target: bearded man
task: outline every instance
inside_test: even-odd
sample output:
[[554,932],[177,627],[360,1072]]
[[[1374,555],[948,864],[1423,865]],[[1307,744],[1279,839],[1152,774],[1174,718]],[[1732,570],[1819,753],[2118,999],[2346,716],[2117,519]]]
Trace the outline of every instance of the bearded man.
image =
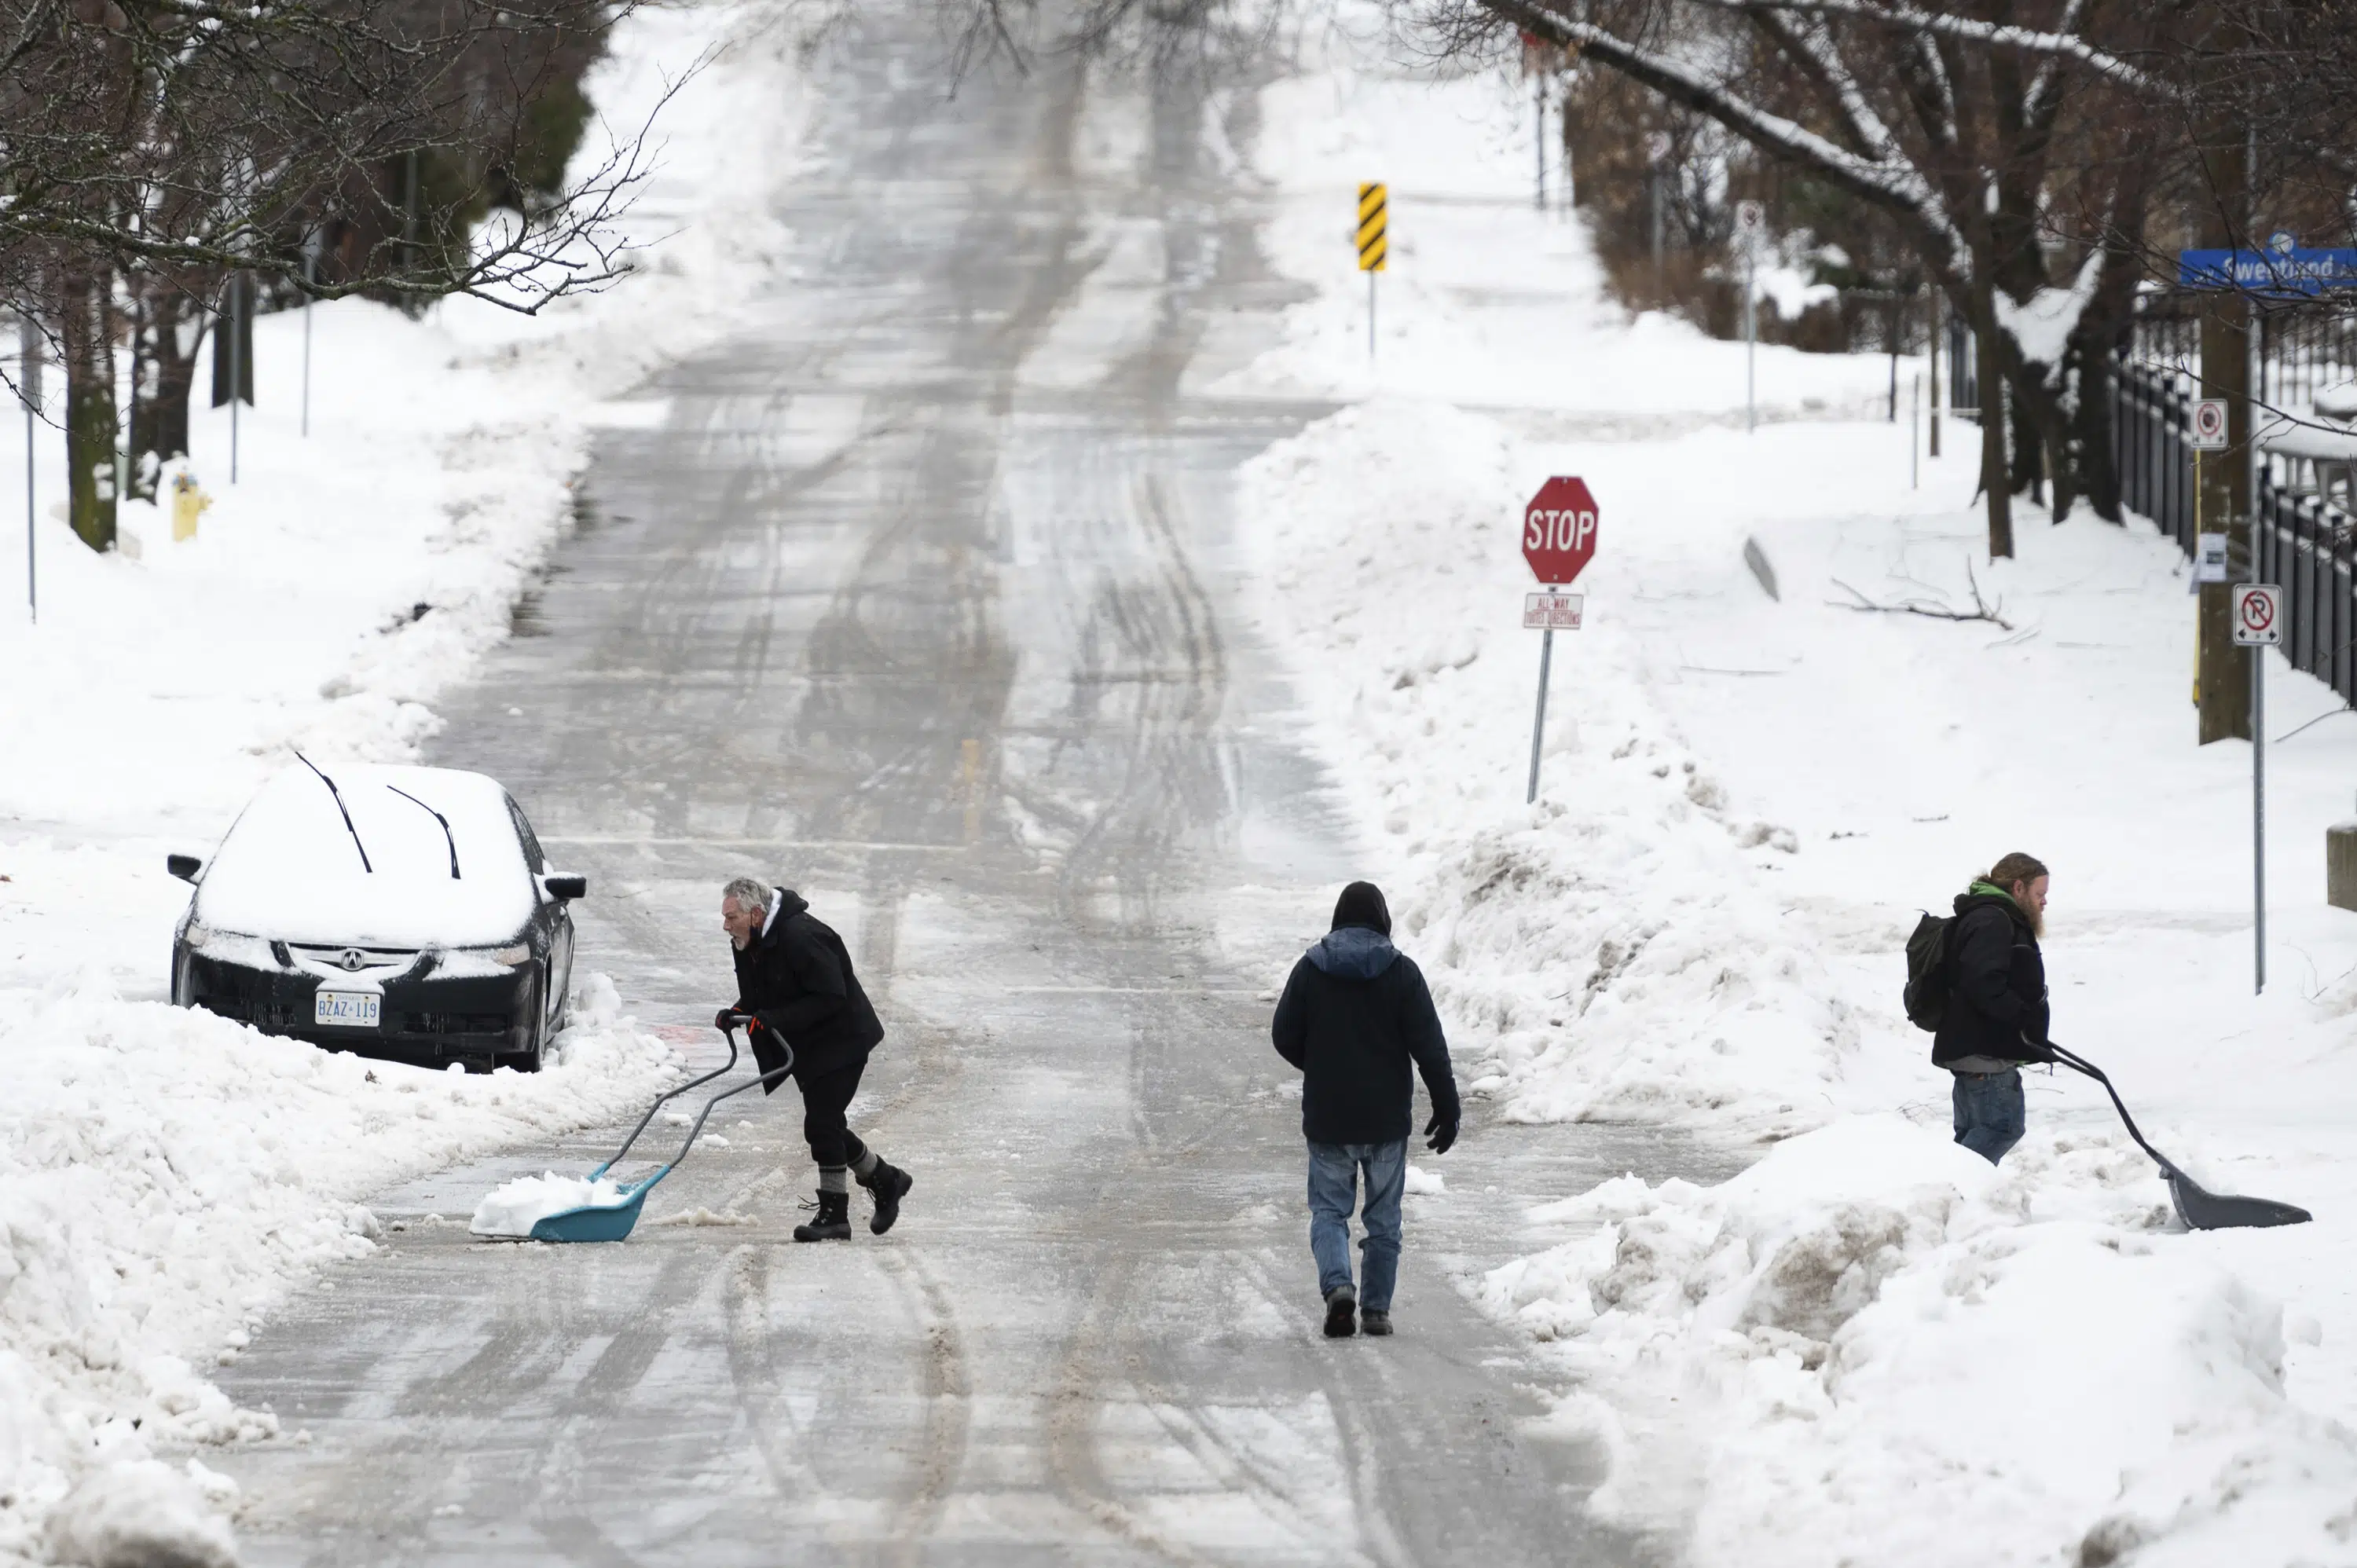
[[722,922],[731,940],[740,995],[734,1008],[720,1015],[716,1024],[726,1030],[734,1015],[752,1015],[748,1034],[768,1092],[774,1092],[787,1060],[771,1036],[780,1036],[792,1051],[791,1072],[805,1101],[804,1135],[818,1169],[817,1215],[791,1233],[798,1242],[850,1239],[848,1184],[853,1177],[869,1190],[875,1205],[870,1231],[880,1236],[891,1229],[913,1181],[909,1173],[888,1164],[847,1127],[846,1114],[870,1052],[883,1038],[883,1028],[860,985],[841,937],[809,912],[810,907],[798,894],[744,876],[726,884],[721,903]]
[[1947,1003],[1934,1038],[1932,1062],[1953,1073],[1954,1141],[1996,1164],[2025,1133],[2026,1113],[2019,1064],[2054,1060],[2048,1047],[2049,1004],[2040,942],[2050,882],[2048,868],[2029,854],[2009,854],[1954,900],[1955,923],[1947,938]]

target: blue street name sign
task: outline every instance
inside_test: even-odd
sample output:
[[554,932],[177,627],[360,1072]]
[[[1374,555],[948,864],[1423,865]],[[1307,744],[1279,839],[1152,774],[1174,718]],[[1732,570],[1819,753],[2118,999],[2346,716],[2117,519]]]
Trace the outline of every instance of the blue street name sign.
[[2316,249],[2295,247],[2283,250],[2188,250],[2179,252],[2179,287],[2192,289],[2233,289],[2249,293],[2290,295],[2313,295],[2327,289],[2357,288],[2357,248]]

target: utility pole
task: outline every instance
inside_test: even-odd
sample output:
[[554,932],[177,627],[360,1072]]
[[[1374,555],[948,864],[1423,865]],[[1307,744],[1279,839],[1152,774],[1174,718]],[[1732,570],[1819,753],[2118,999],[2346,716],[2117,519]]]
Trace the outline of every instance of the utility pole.
[[[2201,584],[2199,589],[2197,675],[2199,745],[2252,737],[2253,684],[2248,666],[2253,650],[2234,645],[2231,618],[2232,583],[2256,579],[2250,504],[2252,432],[2249,376],[2250,304],[2240,288],[2205,292],[2201,327],[2201,378],[2197,397],[2223,399],[2227,405],[2227,446],[2199,467],[2198,505],[2209,531],[2227,533],[2227,581]],[[2203,152],[2215,205],[2205,218],[2206,243],[2231,248],[2249,242],[2249,173],[2244,137],[2231,117],[2222,113],[2212,119]]]

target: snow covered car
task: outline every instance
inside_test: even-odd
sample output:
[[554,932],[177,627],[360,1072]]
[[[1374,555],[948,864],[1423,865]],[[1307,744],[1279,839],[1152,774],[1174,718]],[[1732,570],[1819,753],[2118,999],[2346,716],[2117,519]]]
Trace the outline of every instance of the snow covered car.
[[173,944],[172,1001],[332,1048],[423,1063],[538,1069],[549,1039],[564,1026],[575,939],[567,901],[587,895],[584,877],[552,874],[524,813],[499,782],[478,773],[440,768],[343,764],[323,773],[304,761],[275,775],[247,805],[209,862],[174,854],[167,869],[197,886]]

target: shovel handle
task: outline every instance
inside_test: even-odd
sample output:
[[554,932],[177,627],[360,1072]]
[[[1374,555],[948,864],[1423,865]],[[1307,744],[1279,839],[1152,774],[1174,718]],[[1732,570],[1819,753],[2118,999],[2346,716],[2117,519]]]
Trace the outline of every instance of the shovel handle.
[[2045,1044],[2057,1062],[2097,1081],[2105,1089],[2132,1139],[2172,1178],[2182,1176],[2179,1169],[2146,1140],[2107,1076],[2093,1064],[2049,1040]]
[[729,1044],[729,1058],[720,1068],[683,1083],[657,1097],[617,1153],[592,1173],[591,1180],[595,1180],[622,1160],[662,1107],[667,1101],[724,1075],[736,1065],[739,1053],[736,1031],[732,1026],[725,1031]]
[[773,1086],[791,1071],[793,1057],[791,1045],[783,1045],[787,1054],[786,1063],[774,1072],[759,1076],[748,1081],[721,1092],[708,1101],[697,1117],[682,1145],[679,1153],[664,1169],[666,1173],[683,1161],[713,1111],[724,1101],[759,1087]]

